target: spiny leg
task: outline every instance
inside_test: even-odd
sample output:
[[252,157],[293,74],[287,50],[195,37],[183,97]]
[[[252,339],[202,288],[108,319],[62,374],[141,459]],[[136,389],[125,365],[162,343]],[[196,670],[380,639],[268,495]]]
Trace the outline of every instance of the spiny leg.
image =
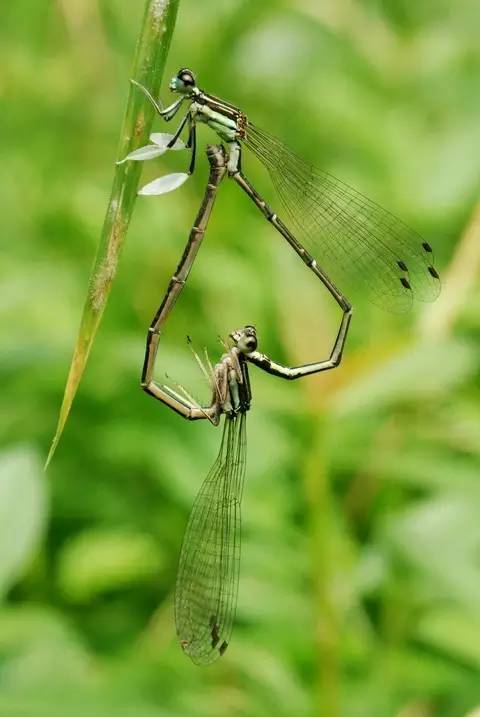
[[167,148],[171,148],[175,145],[181,134],[185,126],[190,119],[190,115],[187,113],[182,119],[175,133],[167,145]]
[[164,120],[168,122],[175,116],[179,109],[185,98],[182,97],[174,102],[166,108],[162,107],[159,101],[156,100],[147,88],[146,88],[140,83],[131,78],[130,82],[140,89],[150,102],[156,111]]
[[191,159],[188,172],[189,175],[192,175],[195,169],[196,155],[197,146],[196,137],[196,126],[194,122],[193,123],[190,117],[190,124],[189,135],[187,143],[187,148],[191,149]]
[[[187,147],[191,149],[191,159],[188,172],[189,175],[193,174],[195,168],[196,152],[196,130],[195,123],[192,119],[190,112],[187,112],[169,143],[166,147],[171,148],[174,146],[187,122],[189,123],[189,136],[187,142]],[[181,98],[173,103],[168,108],[163,108],[160,102],[153,97],[149,90],[132,78],[131,82],[140,89],[150,102],[156,111],[165,121],[169,122],[177,113],[185,98]]]
[[219,413],[218,408],[214,402],[208,407],[201,407],[189,397],[186,391],[183,391],[183,396],[170,387],[164,384],[160,384],[153,379],[153,371],[160,338],[160,333],[155,333],[150,326],[147,338],[145,359],[141,385],[144,391],[166,405],[180,415],[189,420],[194,420],[207,419],[218,425]]

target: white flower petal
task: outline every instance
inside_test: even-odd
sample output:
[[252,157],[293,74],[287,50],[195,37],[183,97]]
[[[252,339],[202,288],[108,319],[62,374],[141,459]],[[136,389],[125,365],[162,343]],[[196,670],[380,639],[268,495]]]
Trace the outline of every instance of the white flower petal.
[[[174,135],[167,133],[152,133],[150,136],[150,140],[160,147],[164,147],[166,149],[169,142],[173,139]],[[167,149],[176,150],[180,150],[185,149],[185,144],[182,140],[178,139],[172,147]]]
[[173,173],[156,179],[143,187],[138,192],[139,195],[159,195],[167,193],[176,189],[182,185],[189,177],[190,175],[186,173]]
[[123,159],[117,162],[117,165],[121,164],[129,160],[142,161],[152,159],[156,157],[160,156],[165,153],[167,147],[161,147],[157,145],[153,144],[151,145],[147,145],[131,152]]

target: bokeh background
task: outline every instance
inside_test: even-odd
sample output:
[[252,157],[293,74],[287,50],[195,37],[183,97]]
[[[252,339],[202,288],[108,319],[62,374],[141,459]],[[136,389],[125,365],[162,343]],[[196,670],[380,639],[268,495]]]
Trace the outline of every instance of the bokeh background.
[[[480,711],[480,544],[479,261],[480,56],[478,0],[370,0],[182,0],[165,79],[185,65],[196,69],[201,85],[237,104],[292,147],[405,218],[434,246],[443,281],[442,298],[405,316],[390,316],[352,295],[356,310],[344,361],[339,369],[292,385],[252,370],[254,402],[249,419],[249,459],[244,504],[244,539],[237,623],[227,655],[209,669],[194,668],[176,643],[171,606],[177,558],[189,509],[217,450],[221,432],[208,425],[186,423],[138,389],[146,329],[171,276],[199,203],[208,167],[202,156],[195,177],[173,195],[138,201],[110,302],[63,439],[47,476],[41,470],[52,435],[109,192],[131,64],[144,4],[111,0],[19,0],[0,7],[1,248],[0,571],[0,716],[131,717],[183,716],[463,717]],[[209,393],[185,340],[187,334],[214,359],[223,350],[217,338],[246,323],[256,324],[263,350],[292,365],[328,355],[340,318],[336,305],[234,184],[224,182],[204,246],[160,348],[157,376],[185,384],[198,399]],[[145,166],[145,180],[164,172],[166,165],[182,170],[185,159],[178,153]],[[246,164],[254,181],[273,199],[273,192],[259,167]],[[200,145],[213,140],[208,130],[200,127]]]

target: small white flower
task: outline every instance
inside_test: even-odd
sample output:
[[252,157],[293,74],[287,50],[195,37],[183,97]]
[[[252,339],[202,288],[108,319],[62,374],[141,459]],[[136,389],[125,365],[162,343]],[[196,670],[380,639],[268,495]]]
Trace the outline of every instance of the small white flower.
[[173,173],[156,179],[141,188],[138,192],[139,195],[150,195],[148,196],[165,194],[178,188],[188,179],[190,175],[186,173]]
[[123,164],[124,162],[132,160],[137,161],[143,161],[155,158],[162,155],[166,152],[166,147],[160,147],[156,145],[152,144],[137,149],[128,154],[124,159],[117,161],[117,165]]
[[[177,151],[185,148],[185,143],[178,138],[172,147],[168,147],[169,142],[173,139],[174,135],[166,133],[151,133],[150,140],[154,143],[137,149],[128,154],[125,158],[117,162],[117,166],[131,160],[136,161],[144,161],[152,159],[162,155],[169,149]],[[173,173],[156,179],[141,188],[138,192],[139,195],[159,195],[167,193],[178,188],[188,179],[190,175],[186,173]]]
[[117,161],[117,165],[123,164],[124,162],[132,160],[135,161],[143,161],[152,159],[162,155],[169,149],[177,151],[180,150],[185,149],[185,143],[178,138],[172,147],[168,147],[169,142],[173,139],[174,135],[166,133],[152,133],[149,138],[153,143],[137,149],[129,153],[124,159]]

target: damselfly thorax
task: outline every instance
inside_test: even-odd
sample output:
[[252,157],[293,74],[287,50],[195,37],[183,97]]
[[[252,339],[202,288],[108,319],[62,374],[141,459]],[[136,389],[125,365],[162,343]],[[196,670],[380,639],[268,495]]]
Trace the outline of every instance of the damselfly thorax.
[[235,343],[221,358],[213,368],[211,380],[213,394],[212,403],[216,417],[224,414],[230,417],[234,417],[249,410],[251,401],[251,391],[246,356],[257,348],[256,330],[252,325],[233,331],[229,338]]
[[[200,91],[190,106],[189,111],[193,119],[207,125],[217,133],[224,141],[228,143],[244,139],[246,134],[247,119],[245,114],[238,108],[223,101],[213,95]],[[232,166],[232,171],[236,170],[236,166]]]

